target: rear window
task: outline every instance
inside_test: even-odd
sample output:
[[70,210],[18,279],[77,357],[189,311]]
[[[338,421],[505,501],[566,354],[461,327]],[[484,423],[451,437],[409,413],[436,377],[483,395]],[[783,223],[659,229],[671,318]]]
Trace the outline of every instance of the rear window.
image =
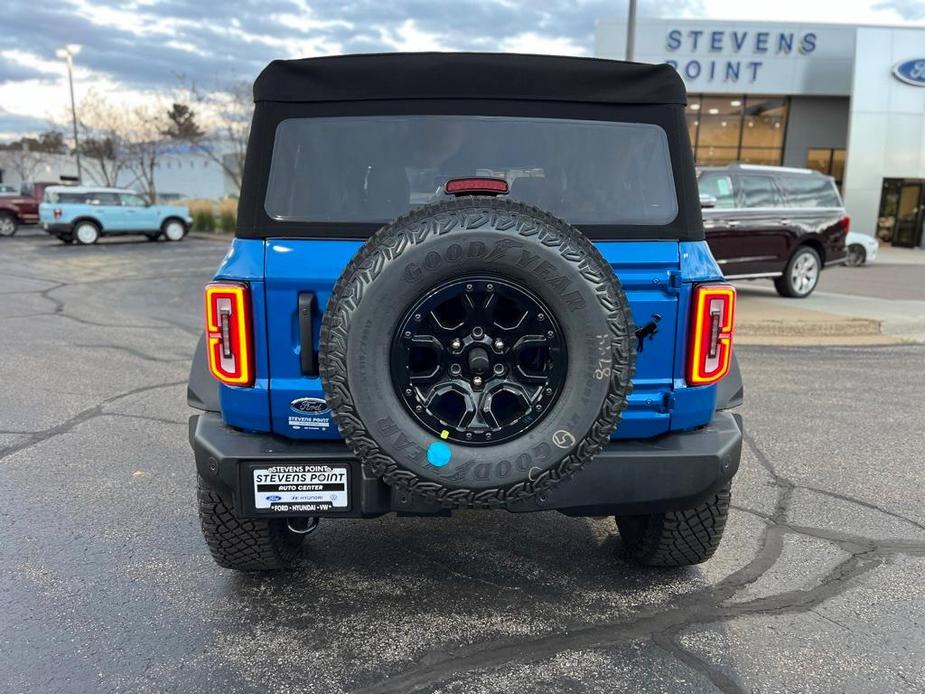
[[780,181],[788,200],[789,205],[795,207],[840,207],[842,203],[833,180],[822,176],[806,175],[782,177]]
[[443,198],[443,186],[451,177],[476,176],[504,178],[510,186],[510,197],[542,208],[576,225],[664,225],[675,219],[678,209],[666,132],[654,124],[535,118],[431,115],[297,118],[281,121],[276,131],[265,205],[267,215],[280,221],[384,223],[409,210]]

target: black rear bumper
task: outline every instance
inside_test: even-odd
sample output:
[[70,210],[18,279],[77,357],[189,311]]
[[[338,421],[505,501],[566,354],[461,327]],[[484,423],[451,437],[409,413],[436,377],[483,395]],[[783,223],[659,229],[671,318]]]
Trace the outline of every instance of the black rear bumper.
[[[719,411],[708,426],[695,431],[671,434],[650,440],[614,441],[580,472],[545,495],[516,504],[508,510],[516,512],[558,510],[569,515],[585,516],[650,513],[691,508],[702,502],[733,477],[739,466],[742,438],[741,417],[726,411]],[[225,425],[219,414],[208,412],[190,417],[189,434],[199,473],[208,485],[230,502],[241,517],[254,516],[254,512],[246,510],[241,490],[248,490],[243,473],[251,463],[342,463],[350,466],[351,489],[350,510],[303,514],[327,517],[372,517],[391,512],[417,515],[446,514],[442,508],[392,488],[368,474],[342,441],[296,441],[270,435],[245,433]]]

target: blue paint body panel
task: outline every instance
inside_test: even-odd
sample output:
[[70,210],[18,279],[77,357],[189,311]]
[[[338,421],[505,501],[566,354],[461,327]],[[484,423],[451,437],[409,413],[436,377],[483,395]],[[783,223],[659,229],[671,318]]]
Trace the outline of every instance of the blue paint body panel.
[[[336,439],[341,437],[328,413],[320,413],[305,421],[289,406],[294,400],[307,397],[324,398],[320,379],[301,374],[298,295],[305,292],[314,292],[318,309],[313,318],[313,346],[317,350],[321,319],[337,279],[361,245],[360,241],[291,239],[244,240],[234,240],[216,278],[250,281],[252,290],[257,383],[254,388],[221,387],[221,404],[225,422],[250,431],[271,431],[290,438],[313,439]],[[723,279],[706,242],[651,241],[597,242],[596,244],[619,278],[627,294],[637,328],[660,316],[657,332],[643,344],[638,356],[634,390],[614,439],[649,438],[675,430],[687,430],[708,424],[714,413],[717,387],[687,387],[684,379],[691,287],[695,283]]]

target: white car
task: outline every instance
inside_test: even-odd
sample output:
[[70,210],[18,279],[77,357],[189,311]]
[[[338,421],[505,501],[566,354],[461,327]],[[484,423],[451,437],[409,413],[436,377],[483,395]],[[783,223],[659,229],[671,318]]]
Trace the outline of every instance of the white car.
[[848,253],[846,264],[850,266],[860,266],[868,262],[872,262],[876,259],[879,243],[877,239],[872,236],[856,232],[848,232],[845,243]]

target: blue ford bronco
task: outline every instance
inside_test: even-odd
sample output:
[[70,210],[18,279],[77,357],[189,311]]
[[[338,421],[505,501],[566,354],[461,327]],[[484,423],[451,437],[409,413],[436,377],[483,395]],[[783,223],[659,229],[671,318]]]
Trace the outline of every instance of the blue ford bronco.
[[388,513],[435,517],[470,508],[524,512],[556,510],[570,516],[614,516],[626,557],[645,565],[676,566],[703,562],[717,550],[729,510],[731,481],[740,463],[741,419],[729,410],[741,402],[742,386],[732,349],[735,292],[725,281],[706,243],[687,127],[684,85],[672,67],[591,59],[497,54],[387,54],[273,61],[258,78],[235,240],[205,293],[205,332],[195,355],[189,383],[190,440],[196,458],[200,523],[215,562],[239,570],[279,570],[297,563],[301,543],[323,518],[372,518]]

